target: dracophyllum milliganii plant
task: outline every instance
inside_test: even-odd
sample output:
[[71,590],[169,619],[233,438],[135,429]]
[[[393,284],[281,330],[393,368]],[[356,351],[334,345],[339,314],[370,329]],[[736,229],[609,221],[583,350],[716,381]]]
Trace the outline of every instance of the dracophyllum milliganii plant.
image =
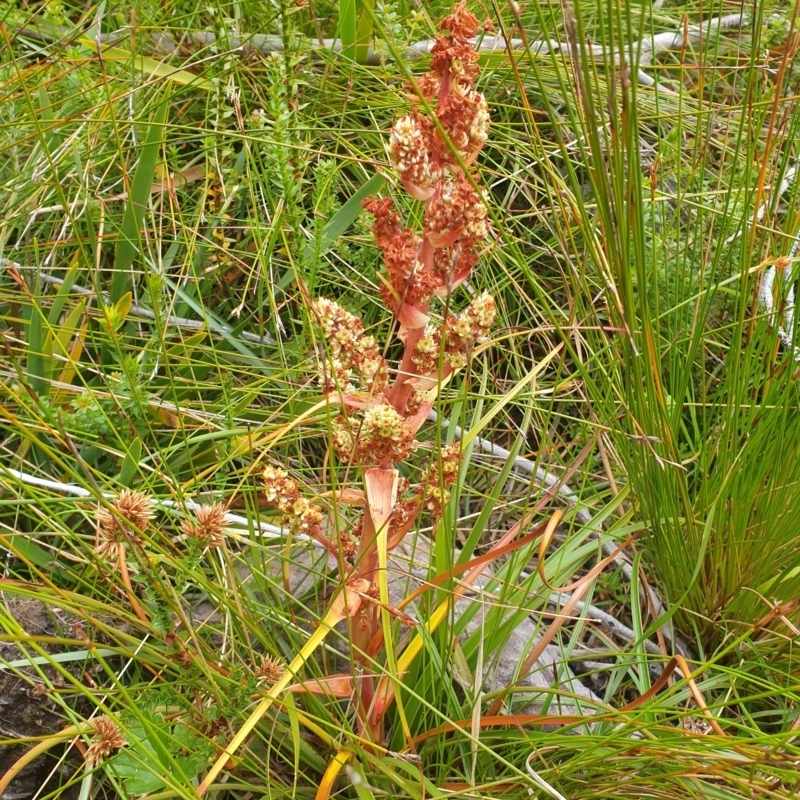
[[[311,301],[311,311],[327,348],[319,366],[323,391],[342,408],[331,431],[333,447],[341,463],[357,465],[362,485],[336,489],[337,502],[364,510],[348,529],[328,524],[322,509],[301,495],[298,484],[282,470],[269,466],[263,473],[268,497],[283,513],[292,530],[320,541],[347,568],[337,616],[350,618],[354,660],[366,667],[385,647],[380,608],[388,607],[384,581],[381,592],[380,571],[388,553],[397,546],[423,513],[440,517],[459,466],[459,444],[445,448],[413,487],[396,467],[417,449],[417,433],[432,407],[437,389],[452,372],[465,366],[472,347],[486,337],[496,315],[493,297],[481,293],[458,315],[447,313],[440,325],[433,322],[429,311],[435,297],[446,298],[469,276],[488,231],[486,200],[467,171],[488,137],[489,113],[484,96],[474,88],[479,61],[472,43],[479,21],[460,3],[442,23],[443,34],[432,49],[430,71],[409,86],[412,109],[392,126],[388,148],[394,172],[410,195],[425,204],[421,232],[404,227],[391,199],[376,197],[363,202],[373,218],[373,231],[385,265],[381,289],[382,301],[396,320],[404,354],[396,368],[387,363],[376,340],[365,332],[361,319],[324,297]],[[372,676],[366,672],[355,682],[328,683],[357,691],[360,728],[375,740],[382,737],[381,718],[392,696],[378,692]]]

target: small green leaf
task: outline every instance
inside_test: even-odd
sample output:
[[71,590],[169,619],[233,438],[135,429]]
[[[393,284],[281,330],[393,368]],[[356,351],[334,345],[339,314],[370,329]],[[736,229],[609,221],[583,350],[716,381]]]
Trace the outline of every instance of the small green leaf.
[[138,467],[142,451],[142,438],[136,437],[133,441],[123,460],[119,477],[119,481],[122,486],[130,487],[138,471]]
[[122,324],[126,319],[132,307],[132,292],[129,291],[122,296],[115,304],[115,309],[116,319],[118,320],[118,324]]
[[356,47],[358,23],[357,16],[357,6],[358,0],[340,0],[339,7],[339,31],[342,43],[342,53],[346,58],[354,60],[356,56]]
[[161,150],[165,124],[170,104],[168,94],[157,107],[146,129],[139,155],[139,159],[133,174],[119,238],[116,245],[114,273],[110,293],[111,301],[116,304],[132,285],[130,269],[140,248],[140,235],[145,212],[148,206],[158,158]]
[[[145,795],[159,790],[164,786],[164,782],[158,775],[146,770],[139,760],[127,752],[123,752],[113,759],[112,766],[115,773],[124,781],[126,790],[132,795]],[[155,753],[151,751],[153,759],[155,760]]]

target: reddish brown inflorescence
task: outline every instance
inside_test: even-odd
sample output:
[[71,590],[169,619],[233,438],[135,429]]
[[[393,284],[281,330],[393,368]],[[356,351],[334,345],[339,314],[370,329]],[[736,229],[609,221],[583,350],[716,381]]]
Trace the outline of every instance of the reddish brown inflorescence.
[[422,473],[420,481],[412,487],[393,465],[409,457],[417,448],[417,432],[426,419],[443,378],[466,365],[474,346],[487,338],[497,310],[490,294],[478,294],[461,313],[438,312],[430,307],[434,297],[448,297],[470,275],[489,231],[486,200],[470,168],[487,139],[490,119],[487,101],[474,85],[478,72],[478,57],[471,42],[478,31],[478,21],[460,2],[442,24],[443,31],[432,50],[430,70],[407,87],[412,106],[392,127],[386,148],[397,179],[413,198],[424,203],[422,231],[418,232],[405,225],[391,198],[372,197],[362,205],[373,217],[372,229],[386,269],[381,279],[381,298],[397,322],[404,353],[392,379],[382,351],[359,318],[331,299],[313,299],[310,309],[320,335],[320,382],[324,393],[340,406],[331,428],[332,446],[340,462],[361,468],[365,488],[338,494],[340,502],[365,508],[358,520],[336,525],[336,535],[323,535],[323,510],[301,496],[297,483],[282,470],[267,466],[263,474],[267,500],[279,509],[293,532],[311,535],[352,563],[350,576],[365,585],[353,624],[354,642],[366,655],[379,635],[378,616],[369,598],[378,597],[374,580],[378,566],[377,533],[386,525],[387,549],[395,548],[423,512],[438,519],[449,499],[449,489],[458,474],[460,451],[457,443],[444,449]]
[[[394,384],[386,386],[387,369],[375,350],[373,337],[364,337],[359,319],[346,320],[340,339],[322,308],[330,301],[316,300],[313,308],[330,348],[323,381],[326,391],[352,392],[356,388],[359,358],[365,358],[376,378],[360,376],[360,389],[385,399],[404,418],[412,417],[408,404],[414,389],[436,381],[465,364],[472,345],[487,333],[495,311],[490,296],[479,298],[485,313],[477,320],[475,302],[460,317],[449,316],[441,326],[431,322],[430,303],[434,296],[449,295],[468,275],[477,262],[479,249],[489,232],[487,206],[475,176],[467,171],[488,138],[490,116],[485,97],[473,86],[479,70],[478,56],[471,42],[480,28],[476,17],[460,2],[441,25],[443,32],[432,49],[430,71],[408,86],[413,107],[392,126],[387,149],[394,170],[407,192],[425,204],[421,235],[404,225],[391,199],[376,197],[366,200],[363,207],[373,215],[373,231],[387,270],[381,289],[383,302],[400,323],[399,335],[406,348]],[[358,444],[349,442],[352,430],[341,434],[343,450],[358,454]],[[351,316],[337,306],[339,317]],[[360,449],[372,455],[368,445]],[[432,117],[426,113],[435,104]]]
[[[448,446],[422,471],[419,482],[412,486],[395,465],[417,450],[417,432],[425,421],[444,378],[467,364],[475,345],[487,339],[496,311],[493,297],[479,293],[460,314],[430,308],[434,297],[447,297],[446,310],[454,306],[450,294],[470,275],[489,231],[486,198],[470,168],[487,139],[490,117],[485,97],[474,86],[479,67],[472,41],[478,30],[478,21],[461,2],[442,23],[443,34],[433,46],[429,72],[407,86],[412,106],[392,127],[387,144],[388,155],[399,182],[414,199],[424,203],[421,232],[406,226],[390,198],[372,197],[363,206],[372,215],[375,240],[383,256],[386,272],[380,276],[382,302],[395,318],[403,352],[392,381],[382,350],[358,317],[330,299],[313,299],[310,308],[319,333],[320,384],[337,410],[331,429],[332,447],[340,463],[357,467],[363,478],[363,489],[346,488],[325,494],[333,498],[328,535],[322,530],[327,517],[317,505],[301,496],[298,485],[285,471],[269,466],[263,472],[267,501],[279,509],[293,533],[313,536],[347,564],[340,593],[331,608],[349,616],[354,658],[367,669],[357,678],[360,733],[376,742],[382,740],[382,718],[391,696],[373,678],[371,666],[384,641],[380,609],[391,610],[379,601],[380,557],[396,547],[424,512],[434,521],[442,515],[459,469],[459,443]],[[341,508],[355,505],[364,511],[354,520]]]

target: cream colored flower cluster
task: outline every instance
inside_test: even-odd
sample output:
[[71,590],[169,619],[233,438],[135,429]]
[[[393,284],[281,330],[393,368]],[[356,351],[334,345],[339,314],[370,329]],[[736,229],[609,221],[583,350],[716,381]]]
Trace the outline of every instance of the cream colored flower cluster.
[[299,488],[297,482],[290,478],[285,470],[269,466],[262,473],[267,501],[277,507],[283,514],[285,520],[293,533],[306,535],[316,538],[322,537],[322,524],[325,518],[322,510],[300,495]]
[[322,380],[325,391],[352,391],[356,388],[351,381],[356,377],[363,390],[373,392],[380,390],[388,381],[388,367],[373,336],[365,334],[361,320],[348,312],[338,304],[326,298],[319,298],[311,303],[312,311],[322,332],[329,356],[325,364],[321,365]]
[[362,417],[340,418],[334,423],[333,436],[334,446],[340,459],[348,463],[354,456],[364,465],[378,465],[403,460],[417,448],[415,436],[402,416],[389,404],[380,404],[367,409]]
[[461,315],[448,317],[441,327],[434,324],[428,324],[423,335],[416,345],[413,360],[420,374],[429,376],[437,374],[441,355],[446,372],[463,368],[467,362],[468,351],[473,345],[486,339],[496,316],[496,305],[492,296],[484,292],[473,300]]
[[413,113],[398,119],[391,130],[388,150],[393,169],[402,180],[414,188],[412,194],[416,199],[427,200],[434,191],[434,186],[441,176],[441,168],[434,166],[430,153],[431,127],[430,120]]

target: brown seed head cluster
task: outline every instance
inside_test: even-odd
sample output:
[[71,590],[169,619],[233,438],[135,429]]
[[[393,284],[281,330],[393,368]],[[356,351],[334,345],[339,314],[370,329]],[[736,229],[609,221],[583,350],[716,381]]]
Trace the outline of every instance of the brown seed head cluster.
[[[373,198],[363,204],[374,216],[376,241],[383,252],[388,274],[388,285],[382,292],[386,305],[397,315],[404,328],[422,328],[427,322],[426,308],[432,296],[449,292],[464,279],[477,260],[476,251],[489,231],[486,199],[464,171],[475,159],[489,137],[490,115],[486,99],[473,85],[478,73],[478,56],[472,43],[478,29],[477,19],[466,8],[463,2],[441,23],[446,35],[440,36],[432,50],[431,71],[411,85],[412,100],[423,96],[431,103],[436,102],[436,124],[416,105],[395,123],[389,136],[388,151],[393,168],[405,188],[414,198],[425,202],[423,237],[417,240],[402,226],[389,201]],[[418,313],[404,312],[403,306],[415,307]],[[440,255],[433,251],[449,248],[449,253]]]
[[194,510],[195,520],[187,519],[181,522],[180,529],[187,536],[197,540],[204,546],[215,548],[224,545],[224,528],[226,513],[226,506],[222,503],[214,503],[216,504],[200,506]]
[[146,531],[154,515],[148,496],[142,492],[123,489],[112,504],[113,512],[101,507],[96,510],[97,531],[100,542],[94,551],[96,555],[115,565],[124,554],[124,547],[126,543],[142,544],[140,533]]
[[400,216],[394,209],[394,202],[389,198],[374,197],[364,201],[362,206],[374,216],[373,233],[382,252],[389,279],[387,284],[382,285],[380,291],[385,304],[393,313],[397,313],[401,305],[420,306],[427,302],[431,296],[441,290],[444,285],[442,277],[424,268],[417,258],[421,240],[411,229],[402,227]]
[[270,656],[263,656],[260,662],[254,669],[254,674],[260,683],[273,684],[280,680],[287,671],[280,661]]
[[435,247],[447,247],[460,240],[462,248],[472,248],[488,234],[487,210],[483,199],[474,189],[464,174],[460,172],[454,175],[450,173],[440,184],[438,190],[429,203],[426,215],[426,225],[430,240]]
[[91,768],[97,766],[99,762],[116,750],[120,749],[127,743],[119,728],[112,720],[104,715],[95,719],[93,723],[97,738],[92,742],[85,755],[86,764]]

